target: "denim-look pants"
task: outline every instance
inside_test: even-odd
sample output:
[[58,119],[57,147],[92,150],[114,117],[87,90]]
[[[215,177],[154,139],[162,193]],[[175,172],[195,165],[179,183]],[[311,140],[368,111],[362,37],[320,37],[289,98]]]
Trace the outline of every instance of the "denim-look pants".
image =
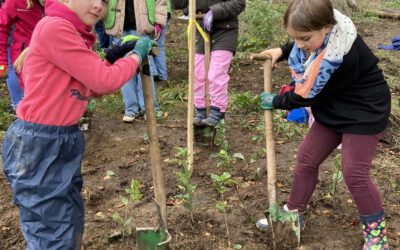
[[11,61],[10,53],[10,49],[9,47],[7,48],[8,54],[8,76],[6,80],[7,85],[11,99],[12,106],[14,110],[15,110],[19,102],[22,100],[23,96],[23,92],[18,80],[18,78],[15,71]]
[[168,20],[167,25],[167,26],[162,29],[162,32],[160,37],[157,41],[157,45],[159,49],[159,53],[158,55],[154,57],[155,66],[156,70],[153,74],[158,76],[160,80],[166,81],[168,78],[166,60],[165,42],[165,38],[168,26],[169,21]]
[[[141,78],[139,74],[135,74],[121,89],[122,94],[125,107],[125,115],[133,115],[138,116],[140,110],[145,111],[144,99],[143,94],[142,83]],[[151,70],[152,89],[153,101],[155,106],[156,112],[158,109],[158,105],[156,101],[156,95],[154,82],[153,77],[153,73],[155,69],[153,58],[152,55],[148,57]],[[125,32],[124,30],[123,35],[137,35],[136,30],[130,30]],[[149,37],[144,35],[143,37]]]
[[84,149],[84,140],[83,135],[78,126],[63,127],[42,125],[16,120],[9,128],[4,138],[2,152],[4,171],[12,187],[13,202],[19,209],[22,232],[27,243],[27,250],[52,249],[80,249],[84,228],[84,210],[81,192],[83,182],[81,174],[81,165]]

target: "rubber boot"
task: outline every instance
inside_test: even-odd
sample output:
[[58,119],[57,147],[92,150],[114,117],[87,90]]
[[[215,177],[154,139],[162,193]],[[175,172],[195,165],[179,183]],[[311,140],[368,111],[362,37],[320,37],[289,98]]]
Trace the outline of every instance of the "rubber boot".
[[384,213],[383,210],[376,214],[370,215],[364,215],[360,216],[361,221],[364,235],[365,242],[363,250],[385,250],[389,249],[386,233]]
[[210,109],[210,113],[209,113],[207,118],[202,120],[202,124],[205,125],[213,127],[217,126],[222,119],[224,119],[224,117],[225,113],[221,112],[220,113],[220,108],[213,106],[211,106]]
[[198,126],[203,125],[202,122],[202,120],[206,118],[206,108],[195,108],[195,114],[193,122],[193,125]]

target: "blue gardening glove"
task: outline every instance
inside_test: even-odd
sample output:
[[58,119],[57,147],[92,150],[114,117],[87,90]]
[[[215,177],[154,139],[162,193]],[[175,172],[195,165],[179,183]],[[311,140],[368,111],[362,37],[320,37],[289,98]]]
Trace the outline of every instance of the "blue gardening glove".
[[140,58],[140,63],[147,57],[151,50],[153,42],[148,38],[140,38],[137,42],[133,50],[133,53],[136,53]]
[[209,10],[205,15],[203,19],[203,28],[206,32],[210,33],[212,30],[213,19],[213,15],[212,10]]
[[273,104],[273,99],[275,98],[276,94],[272,94],[264,92],[262,92],[261,95],[262,105],[262,109],[266,110],[270,110],[274,109]]
[[131,35],[127,35],[129,36],[122,37],[117,43],[106,49],[105,48],[106,60],[112,64],[119,59],[123,57],[129,52],[133,50],[136,44],[136,43],[139,39],[139,37]]

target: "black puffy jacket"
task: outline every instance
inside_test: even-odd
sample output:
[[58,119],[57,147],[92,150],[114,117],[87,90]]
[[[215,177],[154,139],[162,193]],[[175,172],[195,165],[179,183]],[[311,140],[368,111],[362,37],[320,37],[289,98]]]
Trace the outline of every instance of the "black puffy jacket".
[[[238,16],[245,8],[245,0],[196,0],[196,13],[206,13],[210,10],[212,10],[213,16],[213,23],[212,32],[210,33],[211,43],[211,50],[226,50],[234,52],[236,51],[238,39]],[[187,0],[171,0],[171,6],[175,9],[183,9],[188,7],[189,1]],[[204,45],[200,35],[197,32],[196,39],[196,52],[200,53],[204,53]],[[199,20],[200,25],[202,20]]]

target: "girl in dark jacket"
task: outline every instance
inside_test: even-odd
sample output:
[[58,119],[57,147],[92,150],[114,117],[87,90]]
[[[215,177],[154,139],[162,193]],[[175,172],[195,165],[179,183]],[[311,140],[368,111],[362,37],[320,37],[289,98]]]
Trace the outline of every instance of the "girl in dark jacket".
[[[381,198],[378,189],[371,179],[369,173],[378,142],[387,124],[391,105],[391,95],[381,70],[377,66],[378,60],[357,33],[356,28],[350,18],[333,9],[330,0],[292,0],[284,17],[285,28],[294,41],[280,48],[267,50],[262,53],[271,55],[273,64],[280,59],[287,59],[293,78],[296,83],[294,90],[278,95],[262,93],[262,109],[289,109],[310,106],[315,118],[314,122],[298,151],[296,167],[291,192],[284,210],[299,210],[301,227],[304,228],[304,213],[317,184],[319,166],[339,144],[342,144],[341,155],[341,164],[344,178],[357,207],[363,227],[365,240],[364,249],[388,249],[385,226],[385,221]],[[257,224],[262,228],[262,219]]]
[[[205,83],[206,79],[204,48],[204,42],[200,34],[197,31],[196,38],[195,71],[194,102],[196,110],[194,120],[194,125],[201,125],[216,126],[224,116],[227,108],[228,98],[228,83],[230,78],[228,74],[229,69],[232,59],[237,47],[238,37],[238,15],[245,9],[245,0],[196,0],[196,9],[197,13],[204,13],[205,15],[202,21],[204,30],[210,34],[211,49],[210,64],[208,75],[209,83],[210,102],[211,102],[210,112],[207,117],[206,110]],[[188,6],[188,0],[171,0],[172,8],[179,9],[183,9]]]

